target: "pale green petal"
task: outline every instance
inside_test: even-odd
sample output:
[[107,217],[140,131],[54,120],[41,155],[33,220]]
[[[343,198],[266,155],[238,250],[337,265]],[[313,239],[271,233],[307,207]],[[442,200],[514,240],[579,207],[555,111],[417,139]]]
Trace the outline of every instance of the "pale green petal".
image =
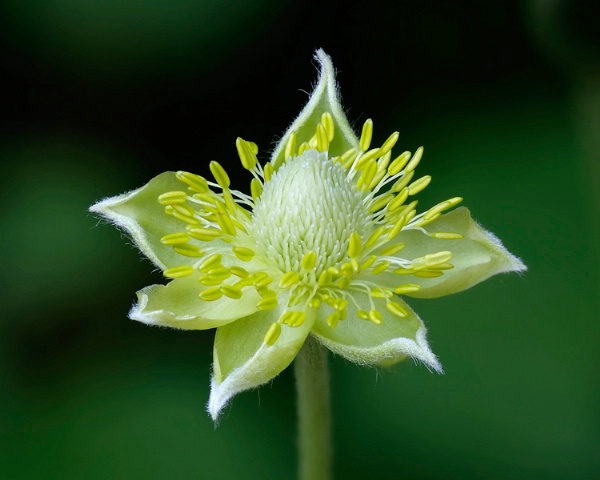
[[161,243],[160,238],[166,234],[182,231],[182,222],[164,212],[164,206],[159,203],[157,199],[159,195],[169,191],[184,190],[185,185],[176,179],[174,172],[165,172],[152,179],[148,184],[136,190],[103,200],[90,207],[91,212],[99,214],[130,235],[138,248],[157,266],[163,270],[186,263],[183,256],[176,253],[172,247]]
[[132,308],[129,314],[129,318],[148,324],[183,329],[202,330],[218,327],[247,316],[257,311],[256,305],[261,298],[254,289],[246,288],[241,298],[236,300],[223,296],[219,300],[207,302],[199,298],[200,292],[208,288],[199,283],[198,276],[190,276],[172,280],[168,285],[152,285],[137,292],[138,302]]
[[281,334],[273,345],[269,346],[264,343],[265,336],[270,327],[286,310],[285,306],[272,310],[259,312],[219,328],[215,338],[213,375],[208,410],[214,421],[231,398],[238,393],[261,385],[271,380],[287,367],[295,357],[303,344],[314,322],[315,309],[308,309],[306,319],[302,325],[294,328],[283,325]]
[[463,234],[463,238],[456,240],[444,240],[433,238],[417,230],[402,231],[397,240],[408,245],[398,255],[403,258],[412,259],[440,251],[449,251],[453,254],[450,263],[455,267],[445,271],[441,277],[433,278],[419,278],[412,276],[398,276],[390,273],[379,276],[377,281],[383,286],[393,287],[403,282],[420,284],[422,288],[415,292],[405,294],[419,298],[432,298],[452,294],[469,288],[498,273],[526,271],[526,267],[522,261],[507,251],[497,237],[485,230],[472,219],[468,208],[460,207],[444,215],[424,228],[430,233],[443,232]]
[[351,148],[358,149],[359,143],[358,139],[353,131],[343,110],[340,101],[338,88],[335,76],[335,70],[331,58],[320,48],[315,55],[315,59],[320,63],[320,76],[307,104],[280,140],[274,150],[271,161],[277,169],[284,160],[285,147],[292,130],[297,132],[297,145],[309,141],[314,134],[323,113],[328,112],[333,116],[335,127],[335,136],[330,145],[329,151],[330,157],[340,155]]
[[[348,306],[346,319],[341,321],[333,328],[329,327],[325,320],[332,309],[323,303],[320,308],[313,329],[312,334],[327,348],[353,362],[364,365],[389,366],[409,357],[422,362],[428,367],[441,373],[442,369],[436,357],[430,349],[426,339],[426,329],[423,323],[407,304],[396,296],[393,300],[404,308],[407,314],[407,318],[401,318],[387,311],[384,300],[375,299],[375,306],[382,315],[382,323],[377,325],[368,320],[363,320],[358,317],[356,307],[351,301]],[[366,293],[353,293],[354,298],[363,310],[367,311],[371,310],[369,298]]]

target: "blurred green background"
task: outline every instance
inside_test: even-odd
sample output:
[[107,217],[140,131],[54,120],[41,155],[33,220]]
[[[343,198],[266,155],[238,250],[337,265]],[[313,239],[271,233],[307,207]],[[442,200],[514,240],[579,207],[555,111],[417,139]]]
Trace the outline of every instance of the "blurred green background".
[[[389,1],[374,3],[334,1],[159,1],[7,0],[0,7],[1,102],[0,118],[1,292],[0,343],[0,477],[10,479],[254,479],[295,477],[295,404],[292,372],[286,371],[270,385],[237,397],[216,429],[203,409],[208,396],[213,332],[181,332],[144,326],[126,318],[136,290],[163,280],[119,232],[88,214],[87,207],[101,198],[137,188],[162,171],[183,169],[209,175],[208,160],[217,159],[231,170],[237,164],[234,141],[238,135],[259,143],[263,159],[303,105],[317,74],[311,54],[321,46],[334,58],[350,119],[358,124],[372,116],[378,143],[396,129],[401,131],[400,149],[426,148],[420,172],[433,175],[433,185],[420,197],[423,207],[459,194],[476,217],[530,267],[526,275],[499,276],[457,296],[411,303],[428,324],[430,342],[446,369],[442,377],[408,361],[388,371],[361,368],[338,359],[331,361],[336,478],[413,479],[600,479],[600,338],[599,305],[600,120],[599,3],[590,1]],[[233,186],[246,189],[250,178],[238,170]]]

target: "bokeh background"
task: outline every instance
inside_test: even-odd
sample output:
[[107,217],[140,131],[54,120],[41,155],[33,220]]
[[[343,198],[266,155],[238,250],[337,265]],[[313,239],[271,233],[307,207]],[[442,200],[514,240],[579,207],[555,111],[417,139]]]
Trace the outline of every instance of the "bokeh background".
[[460,194],[475,216],[530,267],[526,275],[502,275],[457,296],[411,303],[430,328],[429,339],[447,371],[442,377],[408,361],[390,370],[363,369],[336,358],[331,360],[336,478],[413,479],[600,479],[600,338],[599,305],[600,120],[599,3],[590,1],[542,0],[331,2],[264,0],[146,0],[89,2],[81,0],[5,0],[0,7],[0,161],[0,279],[0,477],[8,479],[291,479],[295,477],[295,406],[292,371],[286,371],[269,386],[237,396],[216,429],[203,409],[208,396],[213,332],[182,332],[148,327],[125,318],[138,288],[164,281],[119,232],[88,214],[87,207],[101,198],[137,188],[162,171],[184,169],[208,176],[208,162],[215,158],[231,169],[234,186],[245,189],[250,179],[236,167],[235,137],[242,136],[261,145],[263,159],[305,102],[317,74],[311,55],[321,46],[333,57],[350,119],[358,125],[371,116],[375,121],[375,141],[382,142],[393,130],[401,131],[400,149],[426,148],[420,172],[433,175],[433,185],[420,196],[423,207]]

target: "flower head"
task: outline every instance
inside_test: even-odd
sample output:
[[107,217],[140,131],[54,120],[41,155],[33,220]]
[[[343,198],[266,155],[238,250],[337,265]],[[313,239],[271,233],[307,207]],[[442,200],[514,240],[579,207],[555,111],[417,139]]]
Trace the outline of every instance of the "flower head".
[[306,107],[281,139],[269,162],[261,165],[256,144],[239,138],[235,142],[242,166],[251,173],[250,195],[230,188],[229,176],[218,162],[209,163],[214,182],[188,172],[166,172],[138,190],[101,201],[90,208],[129,233],[139,248],[172,280],[166,285],[153,285],[138,292],[138,301],[130,311],[130,318],[149,324],[186,329],[216,329],[212,386],[208,409],[214,419],[236,393],[268,382],[289,365],[309,334],[334,352],[354,362],[369,365],[391,365],[410,356],[436,371],[442,368],[427,344],[425,326],[402,297],[432,298],[464,290],[497,273],[524,270],[525,266],[502,246],[499,240],[474,222],[466,208],[452,209],[463,200],[457,196],[418,213],[416,195],[429,185],[431,177],[414,175],[424,150],[391,154],[399,135],[393,132],[381,146],[371,148],[373,122],[366,120],[359,138],[353,133],[339,103],[331,60],[322,50],[316,53],[322,73]]

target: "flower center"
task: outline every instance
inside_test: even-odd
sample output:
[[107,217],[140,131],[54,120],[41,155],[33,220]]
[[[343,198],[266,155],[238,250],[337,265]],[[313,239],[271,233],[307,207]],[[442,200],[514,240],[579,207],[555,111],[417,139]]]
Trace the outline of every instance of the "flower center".
[[261,196],[254,209],[251,229],[257,244],[257,250],[276,265],[281,271],[302,273],[301,262],[305,255],[312,251],[316,253],[315,271],[316,277],[329,267],[336,267],[349,260],[348,255],[349,239],[354,231],[368,236],[372,228],[369,213],[364,205],[365,194],[357,189],[355,183],[348,178],[346,170],[338,163],[331,162],[327,154],[308,149],[300,156],[290,160],[274,173],[270,182],[266,183]]

